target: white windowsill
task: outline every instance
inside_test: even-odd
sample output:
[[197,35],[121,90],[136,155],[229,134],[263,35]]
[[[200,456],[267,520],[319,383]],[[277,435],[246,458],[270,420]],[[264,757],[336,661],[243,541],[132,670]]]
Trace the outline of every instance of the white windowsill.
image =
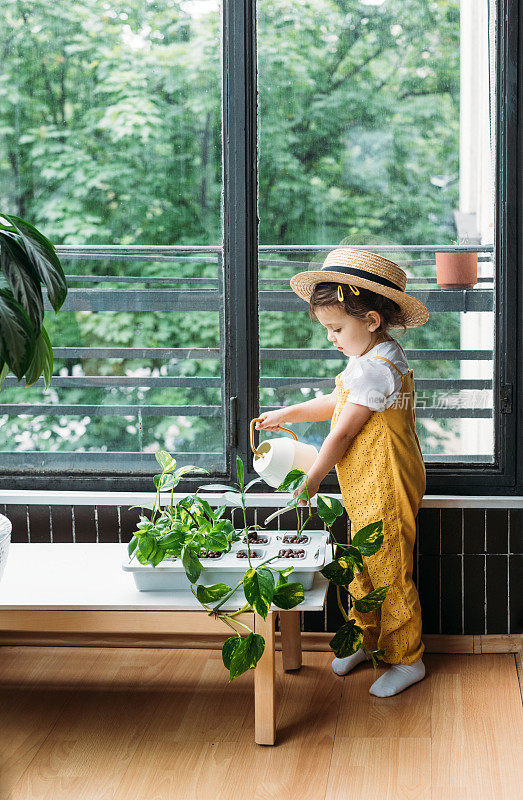
[[[0,490],[0,504],[13,505],[27,505],[106,506],[139,506],[143,503],[153,502],[155,492],[117,492]],[[426,495],[422,502],[422,508],[523,508],[523,496],[488,496]],[[247,492],[247,506],[268,507],[272,508],[283,507],[291,498],[291,493],[261,493]],[[212,506],[222,503],[219,493],[203,492],[201,494]],[[324,491],[324,494],[334,497],[342,502],[342,494]],[[174,493],[175,501],[185,497],[188,493]],[[170,498],[170,493],[162,493],[162,499]],[[316,498],[312,499],[312,505],[316,506]]]

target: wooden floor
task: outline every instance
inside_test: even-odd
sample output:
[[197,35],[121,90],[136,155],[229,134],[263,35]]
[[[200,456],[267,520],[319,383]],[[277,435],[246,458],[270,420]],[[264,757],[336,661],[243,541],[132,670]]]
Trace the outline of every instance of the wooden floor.
[[521,800],[523,794],[521,697],[515,655],[425,655],[427,678],[394,698],[374,698],[367,689],[378,674],[366,662],[343,680],[331,674],[329,653],[305,652],[302,671],[282,674],[280,652],[277,656],[279,703],[277,746],[264,748],[253,743],[253,672],[228,685],[219,652],[124,649],[0,647],[0,800],[273,800],[437,800]]

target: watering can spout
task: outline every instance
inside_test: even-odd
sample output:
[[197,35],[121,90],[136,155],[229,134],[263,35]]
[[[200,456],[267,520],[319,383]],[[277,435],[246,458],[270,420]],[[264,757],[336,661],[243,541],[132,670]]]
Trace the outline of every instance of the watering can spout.
[[262,418],[255,418],[251,420],[250,431],[250,441],[253,454],[253,468],[267,484],[274,488],[278,487],[292,469],[301,469],[307,473],[318,456],[318,450],[313,446],[301,442],[292,430],[280,426],[280,430],[290,433],[295,440],[283,437],[266,440],[256,448],[254,441],[254,426],[257,421],[262,421]]

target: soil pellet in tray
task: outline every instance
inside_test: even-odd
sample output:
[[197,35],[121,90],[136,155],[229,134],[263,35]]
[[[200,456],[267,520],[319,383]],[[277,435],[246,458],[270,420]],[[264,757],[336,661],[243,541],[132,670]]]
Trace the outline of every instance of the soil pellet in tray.
[[298,540],[297,535],[288,535],[284,536],[282,541],[285,543],[296,544],[309,544],[309,537],[302,534]]
[[[236,557],[239,558],[248,558],[248,554],[247,551],[241,550],[239,550]],[[252,558],[258,558],[262,555],[260,553],[253,551],[251,551],[250,556]]]
[[222,554],[221,552],[215,551],[206,551],[205,549],[201,549],[199,553],[199,557],[202,558],[219,558]]
[[287,549],[280,549],[278,555],[279,558],[290,558],[297,559],[305,557],[305,550],[300,550],[289,548]]
[[[256,536],[249,535],[249,543],[254,544],[267,544],[269,540],[267,537],[260,536],[254,537]],[[242,542],[242,543],[246,543],[247,541],[246,537],[243,537]]]

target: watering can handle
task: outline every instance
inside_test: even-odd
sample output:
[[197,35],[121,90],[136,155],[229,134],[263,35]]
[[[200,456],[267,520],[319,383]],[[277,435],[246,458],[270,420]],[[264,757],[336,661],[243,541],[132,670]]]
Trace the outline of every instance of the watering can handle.
[[[259,453],[254,444],[254,426],[257,421],[262,421],[262,418],[255,418],[251,420],[250,429],[250,440],[251,448],[254,454],[261,455],[263,454]],[[278,426],[280,430],[288,432],[298,441],[298,436],[291,430],[281,426]]]

